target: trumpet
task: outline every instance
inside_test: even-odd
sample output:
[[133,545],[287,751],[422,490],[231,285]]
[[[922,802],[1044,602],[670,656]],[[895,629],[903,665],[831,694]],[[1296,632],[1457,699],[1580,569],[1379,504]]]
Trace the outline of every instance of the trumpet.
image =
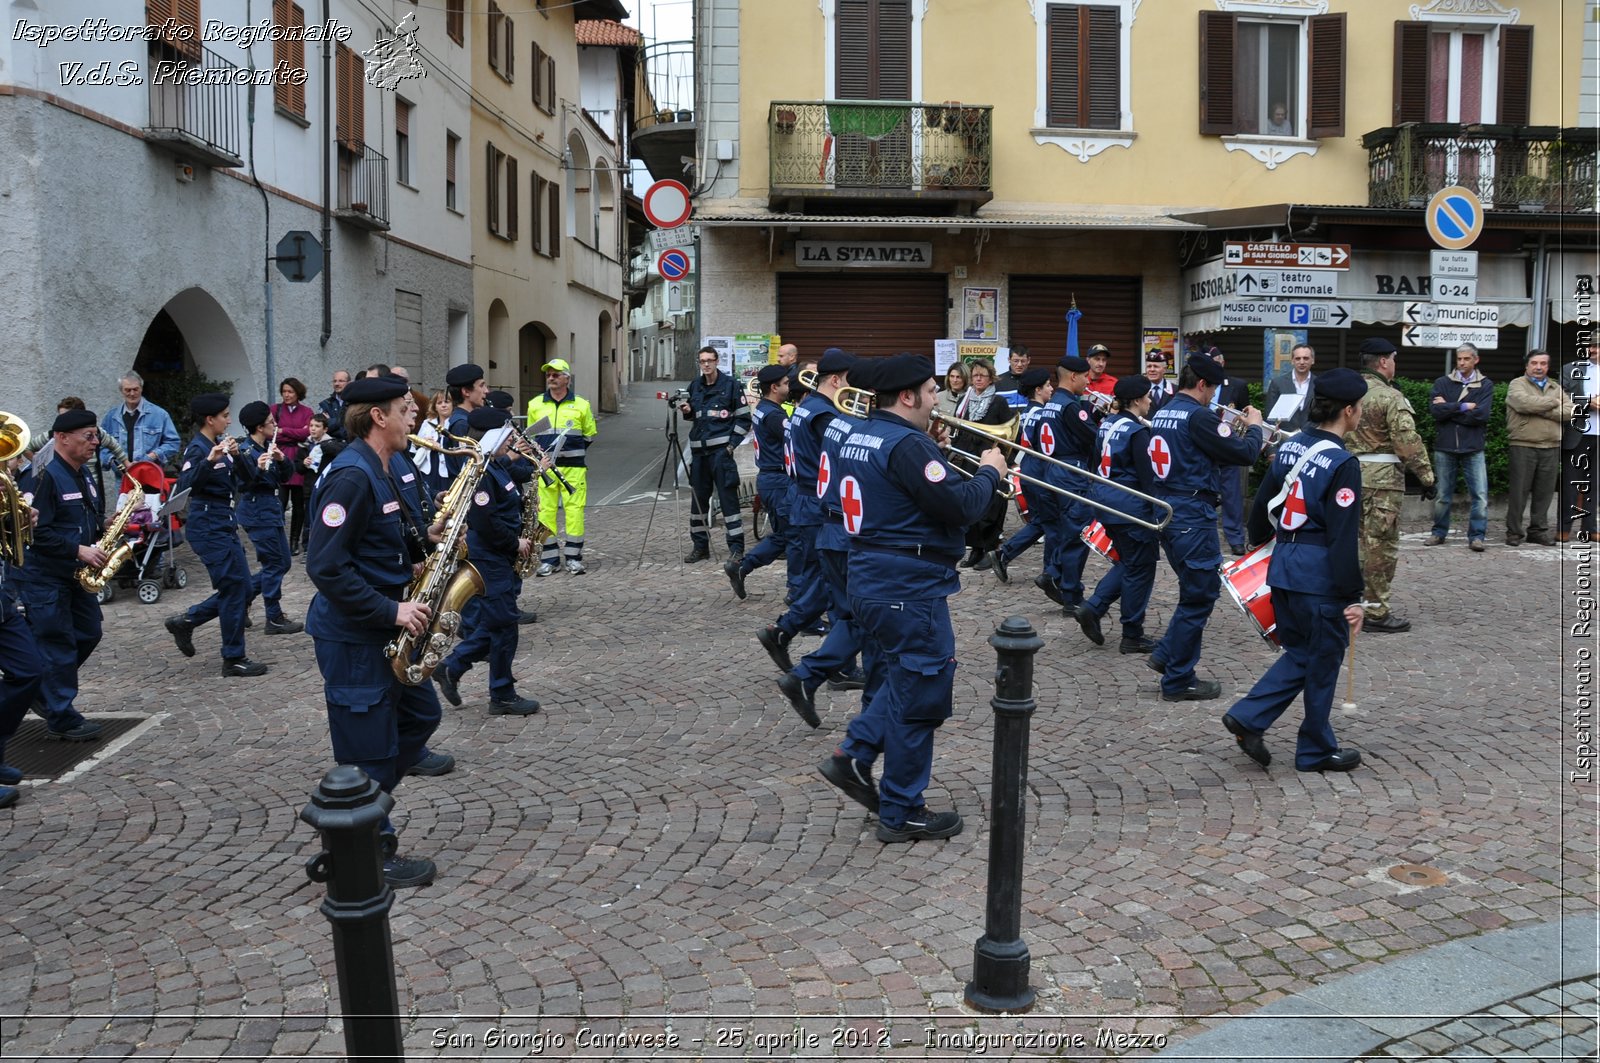
[[[10,475],[0,471],[0,558],[9,564],[20,565],[24,562],[24,550],[32,542],[32,526],[29,506]],[[27,450],[31,440],[29,427],[22,419],[10,413],[0,412],[0,463],[8,462]]]
[[[1232,428],[1242,427],[1242,423],[1246,415],[1245,412],[1229,406],[1218,406],[1217,410],[1222,420]],[[1295,433],[1281,428],[1272,422],[1262,421],[1263,426],[1269,430],[1268,444],[1276,445],[1292,437]]]
[[[1026,456],[1032,456],[1092,481],[1112,488],[1164,512],[1162,519],[1155,524],[1133,514],[1018,471],[1014,475],[1019,479],[1095,509],[1112,514],[1151,530],[1161,531],[1172,520],[1173,512],[1171,505],[1161,499],[1042,453],[1017,441],[1021,420],[1015,414],[1010,421],[1000,425],[988,425],[956,418],[935,410],[931,418],[954,429],[975,432],[992,438],[996,444]],[[950,452],[974,463],[980,459],[969,452],[952,447]],[[1002,491],[1008,499],[1012,496]]]
[[1102,392],[1090,390],[1084,392],[1081,398],[1088,402],[1094,411],[1099,415],[1103,417],[1110,414],[1115,400],[1113,396]]

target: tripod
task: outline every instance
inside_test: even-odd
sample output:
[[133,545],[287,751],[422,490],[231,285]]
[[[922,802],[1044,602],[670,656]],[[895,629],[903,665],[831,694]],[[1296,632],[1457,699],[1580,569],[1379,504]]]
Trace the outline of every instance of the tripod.
[[672,469],[674,485],[674,516],[676,520],[678,492],[681,487],[678,470],[684,462],[684,455],[679,437],[677,407],[669,402],[664,430],[666,441],[662,464],[652,502],[652,506],[636,567],[642,566],[642,561],[659,500],[659,496],[668,468]]

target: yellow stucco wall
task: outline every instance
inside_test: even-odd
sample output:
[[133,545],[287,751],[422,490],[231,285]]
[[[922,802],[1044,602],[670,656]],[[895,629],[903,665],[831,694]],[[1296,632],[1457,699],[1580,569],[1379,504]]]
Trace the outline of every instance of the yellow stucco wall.
[[[1199,11],[1218,9],[1214,0],[1142,0],[1131,28],[1130,108],[1135,139],[1129,147],[1113,146],[1083,162],[1054,145],[1036,143],[1030,132],[1037,102],[1034,19],[1029,0],[933,0],[921,21],[921,101],[955,100],[994,107],[994,190],[996,203],[1092,203],[1214,207],[1285,201],[1358,204],[1366,201],[1367,152],[1360,146],[1362,133],[1392,124],[1394,22],[1410,19],[1410,0],[1336,0],[1329,10],[1346,12],[1345,136],[1318,141],[1315,156],[1295,155],[1272,169],[1241,151],[1227,151],[1219,137],[1199,135]],[[762,197],[768,190],[768,119],[770,100],[821,100],[825,92],[824,14],[815,3],[746,0],[740,11],[740,196]],[[1535,125],[1577,125],[1584,5],[1578,0],[1520,0],[1518,25],[1533,25],[1532,119]],[[1314,10],[1309,6],[1285,11],[1301,16]]]

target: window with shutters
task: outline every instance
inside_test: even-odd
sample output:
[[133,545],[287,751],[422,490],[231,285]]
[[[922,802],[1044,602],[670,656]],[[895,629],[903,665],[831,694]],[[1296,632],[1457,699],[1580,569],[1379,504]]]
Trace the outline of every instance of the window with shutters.
[[364,125],[365,113],[364,97],[365,71],[362,56],[343,44],[337,44],[335,53],[336,107],[336,138],[340,151],[360,157],[365,151]]
[[201,0],[145,0],[147,25],[160,28],[161,32],[152,35],[150,50],[163,58],[195,62],[200,61],[202,45],[201,26]]
[[445,150],[445,204],[448,210],[459,211],[457,196],[457,159],[459,152],[460,138],[447,130]]
[[446,22],[446,34],[457,46],[464,45],[464,27],[465,23],[464,10],[465,0],[445,0]]
[[[306,72],[304,32],[305,25],[303,8],[289,0],[274,0],[273,9],[274,25],[283,31],[273,42],[273,62],[276,69]],[[275,110],[303,121],[306,111],[305,82],[294,78],[276,77],[273,81]]]
[[399,183],[408,186],[412,185],[410,158],[411,154],[409,125],[413,108],[409,102],[397,97],[395,103],[395,156],[396,178]]
[[514,81],[514,21],[503,13],[496,3],[490,0],[487,9],[487,52],[489,64],[506,82]]
[[1466,26],[1403,20],[1395,25],[1394,124],[1411,122],[1527,125],[1530,121],[1532,26]]
[[561,204],[559,183],[546,180],[537,174],[532,174],[530,179],[532,223],[531,240],[532,250],[538,255],[553,258],[559,255],[558,237],[560,232],[559,215]]
[[531,96],[533,104],[546,114],[554,115],[556,106],[555,73],[555,59],[552,53],[545,52],[536,41],[532,43],[532,60],[530,68]]
[[501,151],[489,142],[486,146],[486,180],[487,226],[490,233],[509,241],[516,241],[518,234],[517,160]]
[[1342,13],[1302,17],[1264,17],[1257,13],[1261,6],[1244,0],[1221,0],[1222,11],[1200,12],[1200,133],[1225,137],[1228,150],[1244,150],[1271,168],[1294,154],[1314,154],[1316,146],[1307,141],[1344,136],[1346,15]]
[[1092,4],[1035,4],[1037,97],[1032,134],[1037,144],[1054,144],[1085,162],[1110,146],[1129,146],[1134,138],[1130,105],[1131,27],[1137,12],[1136,0],[1108,0]]

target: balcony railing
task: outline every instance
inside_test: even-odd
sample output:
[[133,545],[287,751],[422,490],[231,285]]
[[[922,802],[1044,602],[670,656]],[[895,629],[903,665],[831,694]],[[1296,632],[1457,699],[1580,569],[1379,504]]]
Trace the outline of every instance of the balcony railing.
[[1458,184],[1474,191],[1488,209],[1575,213],[1593,213],[1596,209],[1596,129],[1415,123],[1369,131],[1362,140],[1369,154],[1369,205],[1375,207],[1422,207],[1440,189]]
[[170,48],[160,47],[151,50],[148,82],[149,122],[145,130],[147,141],[182,157],[217,167],[236,167],[244,164],[240,154],[240,98],[239,67],[210,50],[201,46],[199,64]]
[[694,42],[686,40],[654,43],[642,49],[643,76],[649,94],[637,101],[633,127],[638,131],[669,123],[690,123],[694,121]]
[[992,107],[947,103],[938,104],[898,101],[834,100],[830,101],[773,101],[769,113],[769,178],[771,207],[802,207],[811,200],[872,200],[970,210],[992,199]]
[[362,144],[358,153],[353,147],[341,144],[338,151],[337,204],[335,214],[340,219],[363,228],[385,231],[389,229],[388,200],[387,158],[369,145]]

